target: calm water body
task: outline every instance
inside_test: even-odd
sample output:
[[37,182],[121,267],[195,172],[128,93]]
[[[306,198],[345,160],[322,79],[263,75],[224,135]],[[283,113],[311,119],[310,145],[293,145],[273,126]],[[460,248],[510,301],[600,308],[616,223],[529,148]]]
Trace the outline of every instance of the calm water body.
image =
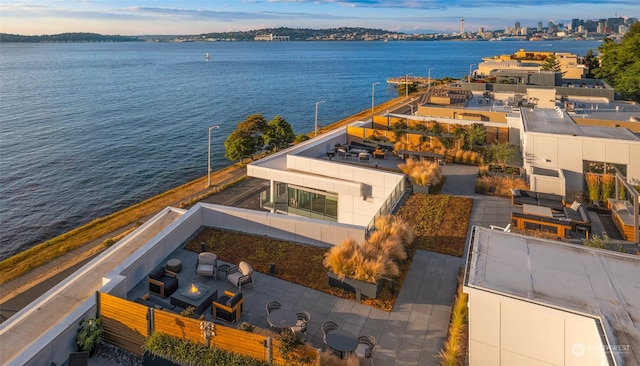
[[[248,115],[261,113],[269,120],[278,114],[284,117],[297,133],[310,132],[314,127],[316,101],[326,101],[319,108],[319,124],[325,125],[371,107],[371,83],[380,82],[375,91],[376,104],[394,98],[398,91],[386,87],[385,79],[408,74],[426,76],[430,67],[432,78],[467,75],[470,64],[478,64],[482,57],[515,52],[519,49],[567,51],[581,55],[599,46],[597,42],[305,42],[270,43],[246,42],[216,43],[13,44],[0,44],[0,260],[69,230],[207,174],[207,127],[219,124],[212,136],[212,169],[216,170],[231,163],[224,158],[223,139]],[[209,61],[204,60],[207,52],[212,55]]]

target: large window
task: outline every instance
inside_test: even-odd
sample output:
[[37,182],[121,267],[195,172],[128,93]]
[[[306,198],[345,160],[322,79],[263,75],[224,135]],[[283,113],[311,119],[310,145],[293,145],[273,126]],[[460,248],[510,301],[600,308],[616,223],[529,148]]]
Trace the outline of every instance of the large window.
[[330,221],[337,221],[337,194],[329,192],[315,190],[289,185],[288,188],[288,212],[294,214],[301,216]]
[[622,175],[626,177],[627,171],[627,165],[623,164],[616,164],[604,162],[583,160],[583,173],[593,173],[601,175],[606,174],[610,174],[615,175],[615,171],[614,167],[617,167],[620,171]]

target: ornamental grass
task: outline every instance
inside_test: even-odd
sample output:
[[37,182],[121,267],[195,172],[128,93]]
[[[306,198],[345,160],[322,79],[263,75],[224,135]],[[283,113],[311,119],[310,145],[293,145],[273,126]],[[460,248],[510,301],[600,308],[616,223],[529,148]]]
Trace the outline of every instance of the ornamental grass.
[[601,180],[599,175],[592,173],[585,173],[585,180],[587,184],[588,193],[590,201],[598,201],[600,197]]
[[376,219],[374,225],[376,229],[362,245],[351,238],[346,238],[339,244],[328,250],[323,261],[323,265],[337,276],[341,280],[347,277],[375,284],[379,279],[397,277],[400,273],[399,262],[406,260],[408,256],[405,246],[411,242],[414,237],[411,227],[399,218],[388,215]]
[[424,160],[415,160],[409,157],[404,164],[399,164],[398,167],[403,173],[407,175],[413,184],[426,186],[438,184],[442,178],[441,172],[441,168],[437,162],[432,162]]
[[605,174],[601,176],[601,184],[600,201],[602,202],[606,202],[608,198],[612,197],[614,192],[613,193],[614,187],[615,178],[613,175],[609,174]]

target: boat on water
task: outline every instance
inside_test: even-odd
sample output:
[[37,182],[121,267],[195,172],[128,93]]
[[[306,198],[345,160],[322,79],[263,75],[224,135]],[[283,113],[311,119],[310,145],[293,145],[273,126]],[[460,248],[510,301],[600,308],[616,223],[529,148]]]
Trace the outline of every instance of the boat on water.
[[205,56],[206,60],[209,61],[210,59],[210,54],[207,52]]

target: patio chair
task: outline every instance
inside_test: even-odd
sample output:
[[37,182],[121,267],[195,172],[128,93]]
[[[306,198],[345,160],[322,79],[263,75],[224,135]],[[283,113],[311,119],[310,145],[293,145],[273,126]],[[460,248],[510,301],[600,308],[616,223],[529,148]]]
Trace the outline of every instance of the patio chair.
[[490,225],[490,228],[493,230],[501,230],[505,232],[510,232],[511,230],[511,224],[509,224],[505,227],[502,227],[494,225]]
[[208,252],[203,252],[198,255],[196,266],[196,274],[206,276],[212,276],[217,280],[217,257],[214,253]]
[[283,308],[282,307],[282,306],[279,302],[275,301],[271,301],[266,304],[266,311],[268,316],[272,311]]
[[212,302],[212,316],[216,319],[220,319],[229,323],[234,323],[241,317],[244,299],[242,293],[240,292],[235,293],[225,290],[224,294]]
[[228,269],[227,274],[227,280],[241,291],[241,286],[244,284],[251,283],[255,287],[252,276],[253,272],[253,268],[246,262],[242,261],[236,266],[232,267]]
[[303,311],[304,312],[299,312],[296,314],[298,319],[297,323],[293,326],[291,327],[291,331],[295,334],[301,333],[302,334],[307,335],[307,325],[311,318],[311,316],[309,312]]
[[148,276],[149,287],[149,291],[158,295],[164,298],[169,296],[176,291],[179,286],[177,275],[175,272],[169,271],[164,268],[164,266],[161,266],[152,271]]
[[369,360],[370,365],[374,365],[372,360],[374,347],[376,346],[376,342],[375,337],[368,335],[358,337],[358,345],[355,351],[355,353],[359,359],[363,358]]
[[330,331],[339,329],[339,327],[336,322],[330,321],[326,321],[322,323],[321,327],[323,334],[323,344],[322,349],[326,349],[325,348],[326,345],[327,347],[326,336]]

